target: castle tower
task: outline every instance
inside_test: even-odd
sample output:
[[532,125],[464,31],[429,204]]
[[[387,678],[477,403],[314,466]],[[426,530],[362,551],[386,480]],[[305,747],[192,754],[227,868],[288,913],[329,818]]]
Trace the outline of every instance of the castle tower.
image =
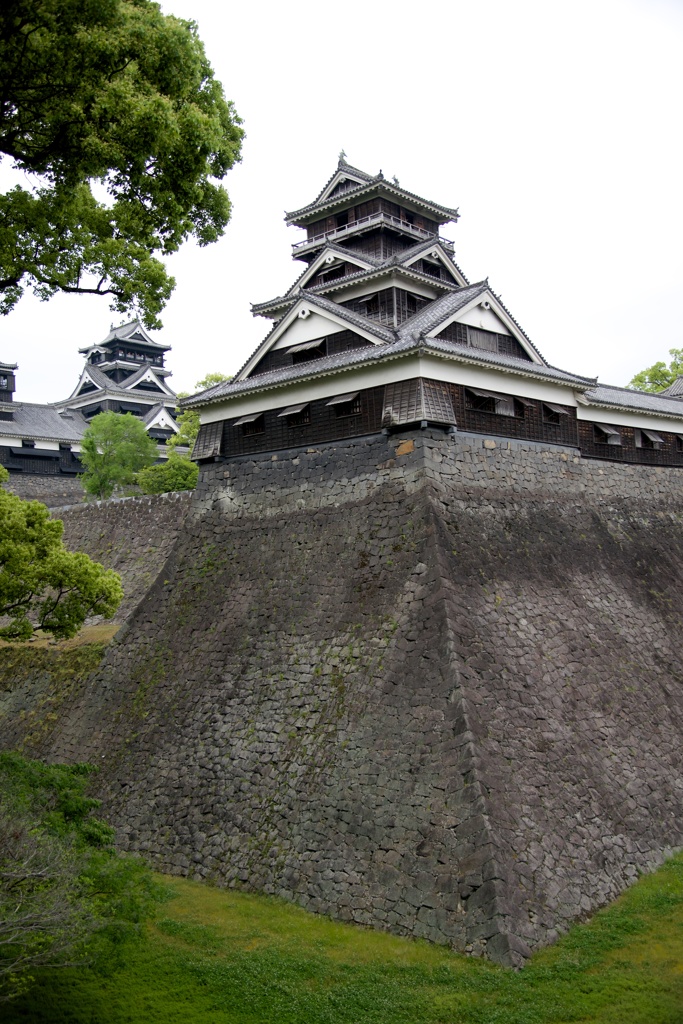
[[102,411],[128,412],[142,419],[151,437],[162,442],[177,432],[174,416],[178,398],[166,381],[172,372],[164,366],[165,355],[171,348],[152,339],[138,319],[112,328],[103,341],[79,349],[85,358],[85,365],[75,390],[67,400],[55,404],[59,407],[77,411],[88,421]]
[[193,457],[198,460],[232,457],[390,431],[414,425],[573,447],[589,458],[683,466],[683,406],[680,394],[650,395],[598,384],[595,380],[549,365],[486,279],[471,284],[454,259],[454,244],[440,235],[443,225],[457,221],[459,211],[422,198],[380,174],[372,176],[348,164],[342,155],[334,172],[313,203],[285,215],[287,223],[306,231],[306,237],[293,244],[293,259],[304,263],[304,270],[284,294],[252,306],[253,313],[274,321],[266,338],[232,379],[185,400],[185,406],[199,409],[202,426]]

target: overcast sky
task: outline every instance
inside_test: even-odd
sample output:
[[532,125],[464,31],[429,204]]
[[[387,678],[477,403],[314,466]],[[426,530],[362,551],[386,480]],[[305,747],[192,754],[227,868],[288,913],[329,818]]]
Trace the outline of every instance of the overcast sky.
[[[285,227],[282,214],[311,202],[333,171],[342,147],[351,163],[371,173],[395,174],[406,189],[461,211],[460,221],[442,230],[455,244],[457,261],[472,282],[486,277],[550,364],[624,386],[635,372],[683,344],[679,305],[683,275],[682,87],[683,5],[673,0],[578,0],[563,5],[542,0],[434,0],[427,4],[349,0],[342,5],[313,2],[226,4],[210,0],[164,0],[162,10],[195,20],[217,75],[244,121],[247,134],[242,163],[225,179],[235,212],[223,240],[202,250],[188,243],[169,263],[178,283],[156,338],[174,346],[168,360],[175,390],[190,390],[207,371],[235,372],[268,331],[270,322],[250,315],[250,304],[283,293],[304,266],[291,260],[291,244],[301,237],[299,229]],[[17,397],[26,401],[58,401],[72,392],[83,364],[77,348],[100,340],[121,317],[110,312],[106,299],[61,295],[44,304],[27,295],[1,324],[0,360],[19,362]]]

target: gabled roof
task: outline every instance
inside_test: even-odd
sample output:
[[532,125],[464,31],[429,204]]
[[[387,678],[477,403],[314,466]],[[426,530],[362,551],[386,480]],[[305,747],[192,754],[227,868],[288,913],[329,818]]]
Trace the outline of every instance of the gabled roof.
[[157,350],[168,351],[172,347],[153,340],[139,320],[135,319],[110,330],[109,334],[99,343],[78,349],[80,354],[87,354],[94,348],[107,345],[115,341],[130,342],[140,345],[149,346]]
[[171,397],[175,397],[175,393],[167,386],[163,378],[156,373],[154,367],[147,363],[144,364],[136,371],[115,386],[118,389],[128,391],[133,388],[143,380],[151,378],[160,387],[163,392]]
[[[376,191],[385,192],[400,202],[429,211],[434,219],[442,223],[458,220],[460,212],[455,208],[449,208],[425,199],[404,189],[398,184],[386,180],[381,172],[376,176],[364,175],[364,182],[355,188],[349,189],[330,198],[324,198],[339,171],[339,167],[317,199],[303,208],[285,214],[286,223],[292,225],[300,225],[337,206],[349,205],[349,200],[355,201],[366,197]],[[349,171],[353,170],[357,173],[364,174],[349,167]]]
[[381,278],[398,275],[431,287],[437,292],[451,291],[461,287],[453,281],[448,282],[397,263],[391,263],[380,268],[367,270],[360,270],[356,273],[311,286],[305,289],[299,288],[295,294],[278,297],[257,307],[252,307],[252,312],[265,315],[267,310],[274,312],[287,309],[304,294],[323,296],[342,290],[353,285],[367,283],[382,287]]
[[568,385],[582,392],[596,383],[595,379],[583,377],[548,365],[498,353],[463,347],[447,340],[408,334],[381,345],[345,351],[299,364],[284,367],[254,376],[224,382],[181,401],[181,408],[198,407],[235,396],[261,392],[291,384],[320,378],[356,367],[376,365],[413,354],[431,354],[461,363],[479,366],[533,379]]
[[[152,376],[169,398],[176,399],[175,393],[168,388],[163,379],[158,377],[152,364],[145,363],[139,369],[128,376],[124,381],[117,383],[112,380],[96,365],[88,364],[84,367],[76,387],[68,399],[54,404],[60,408],[64,408],[77,401],[81,404],[89,402],[94,398],[105,393],[110,395],[131,397],[131,388],[148,374]],[[87,380],[91,381],[98,391],[87,391],[83,394],[79,393],[83,385]],[[141,390],[136,392],[134,396],[142,398],[149,397],[151,393]]]
[[286,313],[275,323],[261,344],[237,373],[234,379],[243,379],[273,346],[278,339],[293,322],[298,314],[309,308],[322,314],[331,314],[329,319],[346,322],[363,335],[370,335],[371,343],[377,344],[394,339],[394,332],[372,320],[350,310],[321,296],[303,289]]
[[494,292],[489,288],[488,279],[439,298],[435,300],[400,327],[399,333],[418,331],[427,334],[435,334],[454,319],[454,315],[474,299],[486,293],[495,310],[503,315],[502,319],[509,321],[508,329],[513,328],[512,333],[529,352],[533,359],[545,364],[545,360],[539,350],[535,347],[521,327]]
[[159,419],[168,420],[168,426],[176,432],[179,430],[173,418],[169,412],[167,407],[162,403],[156,403],[142,418],[143,423],[149,428],[154,426]]
[[347,163],[344,157],[340,155],[337,167],[328,181],[311,205],[319,203],[325,200],[338,184],[344,179],[350,179],[355,180],[360,184],[372,181],[376,176],[371,175]]

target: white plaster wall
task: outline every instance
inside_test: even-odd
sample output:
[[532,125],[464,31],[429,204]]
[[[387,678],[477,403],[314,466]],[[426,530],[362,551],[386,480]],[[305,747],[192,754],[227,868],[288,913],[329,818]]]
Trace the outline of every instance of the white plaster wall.
[[480,306],[478,306],[455,318],[455,322],[463,323],[478,328],[502,334],[509,335],[511,333],[503,322],[491,309],[487,310]]
[[279,349],[319,338],[348,329],[350,325],[337,323],[312,311],[307,318],[303,319],[297,316],[292,323],[277,340],[271,348]]

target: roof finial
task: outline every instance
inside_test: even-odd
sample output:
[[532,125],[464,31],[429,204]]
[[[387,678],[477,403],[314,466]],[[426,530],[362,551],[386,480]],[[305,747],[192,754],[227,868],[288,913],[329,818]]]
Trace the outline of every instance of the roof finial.
[[398,179],[396,175],[395,174],[392,178],[392,182],[397,186],[400,184]]
[[344,164],[346,161],[346,155],[347,155],[344,149],[342,148],[339,153],[339,155],[338,159],[339,165]]

